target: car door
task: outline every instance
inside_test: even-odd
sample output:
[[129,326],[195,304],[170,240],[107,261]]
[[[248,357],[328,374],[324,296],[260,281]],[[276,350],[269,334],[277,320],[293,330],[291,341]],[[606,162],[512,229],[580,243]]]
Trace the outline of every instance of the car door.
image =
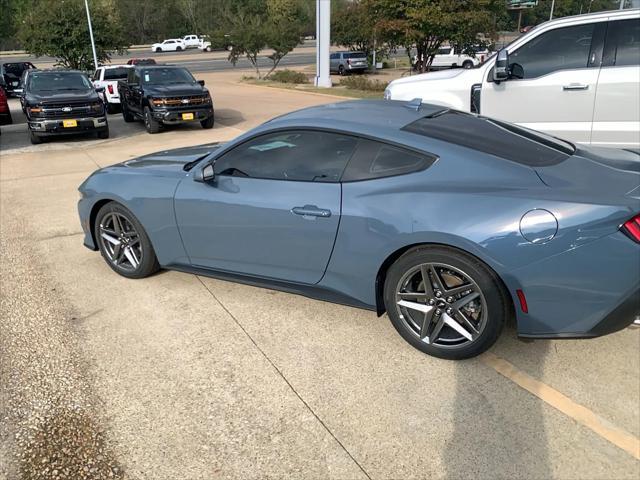
[[334,72],[338,71],[338,67],[340,54],[338,53],[331,53],[330,56],[330,71]]
[[214,165],[215,177],[213,181],[202,183],[188,177],[180,183],[175,195],[175,214],[186,252],[193,266],[305,284],[315,284],[321,280],[331,255],[341,214],[341,175],[357,144],[356,137],[334,133],[305,130],[287,130],[260,135],[233,147],[216,158]]
[[435,57],[433,61],[432,66],[437,67],[449,67],[455,63],[455,58],[453,54],[453,47],[441,47]]
[[491,69],[484,80],[481,93],[481,114],[519,124],[576,142],[590,143],[596,89],[602,54],[605,22],[592,22],[558,28],[541,33],[509,54],[509,62],[512,75],[508,81],[493,82]]
[[129,97],[126,102],[126,108],[136,113],[142,114],[142,96],[141,79],[139,71],[135,68],[128,71],[128,87],[125,91]]
[[629,19],[611,21],[608,26],[600,74],[597,85],[591,143],[603,146],[624,147],[640,147],[640,17]]

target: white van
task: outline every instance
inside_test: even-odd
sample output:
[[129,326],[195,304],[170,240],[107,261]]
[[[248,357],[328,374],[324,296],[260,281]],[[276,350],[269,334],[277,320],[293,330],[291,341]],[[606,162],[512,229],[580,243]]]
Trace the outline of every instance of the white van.
[[512,122],[579,143],[626,148],[640,148],[640,8],[561,18],[539,25],[522,36],[475,68],[433,72],[392,81],[385,92],[385,98],[393,100],[409,100],[420,97],[424,102],[438,104]]

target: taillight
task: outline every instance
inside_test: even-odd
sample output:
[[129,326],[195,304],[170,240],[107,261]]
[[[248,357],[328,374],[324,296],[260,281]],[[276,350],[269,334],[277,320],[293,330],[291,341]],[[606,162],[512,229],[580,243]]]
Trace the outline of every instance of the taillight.
[[623,224],[621,228],[622,231],[633,240],[638,243],[640,243],[640,213],[634,217]]
[[108,84],[108,86],[107,86],[109,94],[114,94],[114,89],[112,84]]

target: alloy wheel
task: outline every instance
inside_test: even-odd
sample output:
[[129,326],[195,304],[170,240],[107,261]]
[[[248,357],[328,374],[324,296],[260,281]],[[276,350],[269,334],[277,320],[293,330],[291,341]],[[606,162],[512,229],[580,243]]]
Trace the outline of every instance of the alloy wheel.
[[142,261],[144,253],[139,235],[131,221],[125,216],[120,213],[114,212],[110,212],[102,218],[99,227],[99,237],[103,250],[111,263],[119,269],[131,272],[137,270]]
[[396,287],[395,301],[398,315],[410,332],[424,342],[442,348],[452,349],[466,346],[475,341],[483,331],[487,322],[487,308],[485,298],[481,290],[469,275],[459,269],[449,265],[438,263],[425,263],[413,267],[402,276]]

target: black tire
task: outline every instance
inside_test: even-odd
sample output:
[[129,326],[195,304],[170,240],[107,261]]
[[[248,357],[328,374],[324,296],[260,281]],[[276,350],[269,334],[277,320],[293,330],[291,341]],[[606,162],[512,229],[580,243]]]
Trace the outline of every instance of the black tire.
[[[453,360],[469,358],[480,354],[492,346],[498,338],[507,319],[511,314],[512,308],[508,293],[496,273],[482,262],[473,256],[459,250],[443,246],[420,246],[412,249],[401,256],[389,269],[386,276],[384,288],[384,300],[388,315],[395,328],[405,340],[418,350],[436,357]],[[444,323],[432,341],[424,337],[412,315],[417,319],[426,318],[426,314],[413,307],[409,310],[398,305],[400,285],[410,277],[412,271],[421,271],[419,266],[431,264],[439,270],[439,280],[452,273],[461,272],[471,283],[461,283],[477,290],[481,294],[461,309],[472,307],[478,314],[478,332],[474,334],[475,338],[469,340],[461,337],[457,340],[458,332]],[[439,319],[444,320],[444,312],[448,313],[457,304],[460,298],[471,298],[471,293],[464,292],[458,297],[449,297],[446,289],[440,298],[434,297],[435,303],[426,303],[426,295],[424,306],[434,305],[430,325],[432,334],[437,328]],[[454,312],[447,319],[459,318]],[[424,273],[413,273],[421,278]],[[466,333],[471,333],[469,328],[465,326]],[[434,296],[439,292],[433,287]],[[426,287],[418,285],[418,290]],[[469,319],[468,310],[464,310]]]
[[473,67],[473,62],[469,60],[465,61],[464,60],[462,67],[465,69],[469,69]]
[[212,116],[208,118],[207,119],[200,122],[203,129],[212,129],[214,126],[214,115],[210,115]]
[[106,102],[106,109],[108,114],[113,114],[117,112],[117,108],[114,104]]
[[338,72],[340,76],[345,76],[346,74],[346,73],[345,69],[343,65],[340,65],[338,69]]
[[160,53],[162,52],[162,49],[159,47],[158,46],[155,50],[155,52]]
[[134,121],[135,119],[133,115],[129,110],[125,102],[121,103],[121,107],[123,118],[125,123],[130,123]]
[[105,128],[101,129],[97,131],[97,138],[102,139],[108,139],[109,137],[110,131],[109,133],[109,128],[108,126]]
[[176,51],[182,51],[182,48],[178,46],[177,48],[176,46]]
[[[155,252],[147,235],[143,227],[133,214],[126,208],[122,205],[116,202],[109,202],[99,209],[94,225],[94,235],[98,247],[104,259],[111,269],[123,276],[128,278],[137,279],[146,277],[158,271],[160,268]],[[118,255],[119,258],[125,257],[119,263],[112,259],[113,251],[110,251],[109,242],[102,237],[101,232],[101,225],[107,226],[110,222],[109,218],[116,213],[120,219],[125,218],[129,225],[122,224],[125,230],[132,226],[137,235],[138,243],[129,248],[136,248],[136,258],[139,258],[139,264],[134,267],[125,255]]]
[[148,133],[153,134],[158,133],[161,129],[161,123],[153,118],[152,112],[147,105],[144,110],[144,120],[146,129]]
[[38,136],[37,134],[32,131],[30,131],[30,143],[34,145],[41,144],[43,141],[42,137]]

